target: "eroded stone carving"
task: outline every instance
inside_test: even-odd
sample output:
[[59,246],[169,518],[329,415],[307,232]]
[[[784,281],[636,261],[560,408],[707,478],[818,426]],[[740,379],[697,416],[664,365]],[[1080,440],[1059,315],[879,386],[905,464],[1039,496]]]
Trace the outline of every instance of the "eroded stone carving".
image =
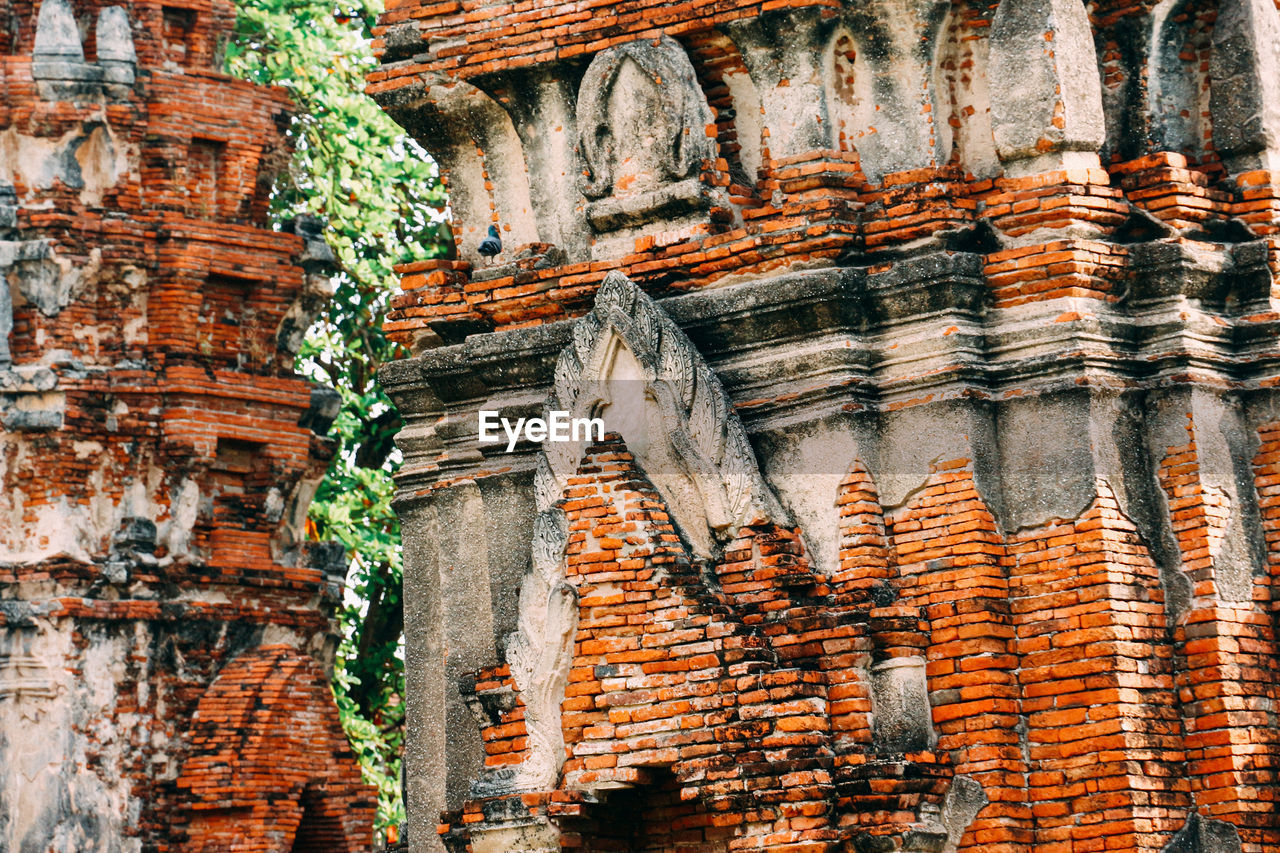
[[43,430],[60,428],[66,399],[57,391],[58,377],[49,367],[41,365],[13,365],[10,339],[13,329],[13,304],[11,281],[23,298],[43,308],[44,302],[38,301],[44,293],[56,293],[59,288],[59,269],[53,262],[49,244],[42,240],[12,241],[3,239],[11,228],[16,202],[11,187],[0,188],[0,425],[9,430]]
[[507,110],[486,92],[469,82],[439,74],[423,74],[412,92],[385,107],[430,150],[447,181],[453,233],[460,257],[479,266],[482,259],[475,250],[491,224],[500,224],[504,244],[514,249],[527,244],[542,242],[530,195],[530,177],[525,149]]
[[69,98],[99,98],[104,92],[112,99],[125,99],[135,80],[137,56],[127,11],[123,6],[109,6],[99,10],[96,25],[97,63],[87,63],[72,6],[65,0],[47,0],[40,6],[32,62],[32,76],[38,83],[41,97],[50,100]]
[[565,756],[560,714],[560,705],[568,678],[577,623],[577,592],[564,579],[564,561],[568,538],[567,520],[559,508],[542,506],[535,522],[532,552],[533,567],[521,586],[517,631],[509,638],[506,655],[513,678],[525,703],[525,723],[528,740],[528,755],[513,783],[516,790],[546,790],[555,786]]
[[102,66],[106,83],[130,85],[134,82],[137,57],[127,12],[123,6],[103,7],[99,12],[96,30],[98,63]]
[[992,21],[990,41],[992,124],[998,156],[1004,164],[1049,154],[1061,156],[1063,152],[1096,152],[1105,138],[1102,99],[1091,29],[1083,5],[1069,0],[1026,0],[1000,4]]
[[71,4],[65,0],[47,0],[41,4],[38,16],[31,68],[32,77],[37,81],[41,98],[51,100],[100,95],[104,76],[102,68],[86,62],[78,29]]
[[930,166],[938,162],[940,136],[935,127],[939,94],[932,85],[921,86],[918,81],[929,78],[938,39],[939,26],[950,4],[936,0],[881,0],[847,12],[841,26],[836,29],[830,42],[823,47],[826,109],[830,149],[856,150],[863,172],[870,180],[879,182],[887,173]]
[[[618,430],[648,477],[660,491],[696,557],[709,557],[717,546],[732,539],[740,527],[784,520],[785,514],[761,476],[746,433],[718,379],[681,330],[666,315],[661,308],[622,273],[609,273],[597,296],[594,309],[575,323],[572,344],[561,353],[555,371],[554,389],[547,402],[548,411],[568,411],[573,418],[602,416],[608,428]],[[563,492],[585,449],[585,440],[546,444],[536,479],[540,506]]]
[[580,189],[589,200],[587,216],[597,231],[608,231],[707,207],[710,197],[697,175],[702,162],[715,157],[715,142],[706,135],[706,127],[715,121],[688,58],[681,46],[666,35],[655,39],[641,39],[600,52],[588,67],[579,91],[577,115],[580,149],[587,168]]
[[938,739],[932,725],[924,658],[917,656],[887,659],[872,666],[871,677],[873,712],[873,742],[878,752],[903,753],[931,749]]
[[66,275],[52,252],[48,243],[42,240],[0,243],[0,271],[8,273],[12,270],[18,289],[25,301],[34,306],[45,316],[53,317],[70,303],[74,289],[83,280],[83,276],[74,274]]
[[930,803],[921,806],[918,823],[905,834],[904,849],[908,853],[955,853],[966,830],[989,800],[981,784],[969,777],[961,775],[954,778],[940,807]]
[[[823,67],[830,27],[818,7],[780,9],[771,14],[738,18],[725,24],[724,30],[740,53],[746,71],[735,81],[730,74],[724,79],[733,93],[738,139],[743,146],[743,164],[752,180],[758,174],[765,148],[773,158],[793,157],[815,149],[831,147],[832,122],[812,105],[824,103],[824,78]],[[792,49],[779,49],[784,42]]]
[[71,5],[65,0],[46,0],[40,6],[33,50],[33,57],[38,61],[59,61],[83,63],[85,59],[79,33]]
[[[276,336],[277,345],[281,351],[295,355],[300,350],[307,331],[336,291],[330,277],[336,267],[336,258],[324,238],[324,222],[317,217],[302,216],[285,225],[284,230],[304,238],[304,249],[298,260],[304,271],[304,284],[278,326]],[[324,434],[338,411],[334,408],[333,415],[316,422],[324,428],[317,430],[318,434]],[[313,392],[312,407],[315,408],[316,400]]]
[[1210,62],[1210,107],[1214,132],[1213,143],[1233,172],[1260,168],[1273,169],[1280,165],[1280,12],[1270,0],[1231,0],[1221,3],[1213,34],[1213,50]]
[[158,559],[154,554],[157,543],[157,525],[148,518],[133,516],[122,519],[120,530],[115,533],[109,554],[102,566],[102,578],[110,584],[125,584],[130,578],[134,569],[154,571],[157,567],[166,567],[175,561],[170,555]]
[[[0,602],[0,617],[3,621],[4,629],[0,634],[0,703],[7,699],[20,702],[25,698],[53,698],[57,693],[54,673],[47,659],[40,654],[38,610],[28,602],[10,600]],[[24,708],[23,716],[40,713],[38,707]]]

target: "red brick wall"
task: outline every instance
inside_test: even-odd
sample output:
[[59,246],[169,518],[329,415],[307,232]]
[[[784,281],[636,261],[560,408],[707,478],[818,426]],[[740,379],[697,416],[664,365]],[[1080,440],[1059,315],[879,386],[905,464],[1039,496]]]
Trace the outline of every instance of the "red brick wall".
[[[559,792],[546,799],[525,797],[525,804],[557,818],[566,850],[833,850],[856,834],[899,836],[915,823],[920,803],[939,800],[955,773],[979,780],[991,800],[964,834],[961,851],[1162,850],[1193,807],[1237,825],[1246,851],[1270,851],[1280,834],[1266,787],[1279,752],[1266,724],[1275,649],[1268,611],[1196,610],[1170,637],[1160,578],[1147,548],[1104,481],[1081,517],[1001,536],[964,459],[936,463],[929,481],[905,504],[886,514],[865,467],[856,462],[840,488],[841,560],[839,573],[825,578],[810,571],[796,535],[787,530],[747,530],[710,569],[718,582],[710,585],[683,556],[661,500],[617,441],[593,448],[563,506],[570,520],[569,581],[580,595],[575,654],[561,716],[569,756]],[[937,747],[903,755],[878,754],[872,738],[867,668],[877,660],[924,655]],[[492,768],[519,761],[524,748],[523,707],[518,706],[482,735]],[[476,801],[444,827],[451,838],[485,817]],[[480,674],[478,694],[512,686],[504,666]],[[1265,438],[1256,468],[1265,500],[1274,442]],[[597,804],[572,793],[580,788],[622,787]],[[679,842],[644,816],[671,813]],[[1177,477],[1183,448],[1172,448],[1162,476]]]
[[247,849],[245,844],[270,849],[316,852],[365,849],[375,802],[363,782],[344,733],[332,711],[332,697],[325,674],[315,661],[285,646],[271,645],[252,650],[227,664],[200,699],[192,719],[191,753],[176,782],[182,807],[172,823],[178,850],[206,853]]
[[[535,450],[504,457],[462,436],[476,399],[496,407],[552,382],[549,351],[574,352],[602,281],[619,271],[665,305],[727,387],[768,479],[798,520],[818,520],[805,453],[850,466],[839,494],[838,566],[828,516],[806,529],[747,528],[704,566],[677,547],[675,516],[614,443],[595,448],[563,505],[574,531],[568,563],[580,617],[562,720],[569,754],[560,786],[502,804],[478,796],[445,817],[444,838],[456,852],[521,808],[564,829],[566,849],[675,845],[651,827],[609,825],[608,810],[666,809],[672,773],[682,802],[708,811],[686,815],[689,850],[915,850],[963,776],[979,784],[990,802],[936,849],[1052,853],[1163,849],[1200,820],[1226,821],[1249,853],[1276,848],[1275,642],[1275,435],[1273,410],[1279,193],[1272,152],[1234,152],[1215,121],[1244,78],[1224,80],[1219,4],[1100,0],[1079,4],[957,0],[922,11],[907,4],[628,2],[600,5],[403,1],[382,16],[368,91],[462,177],[484,167],[474,206],[454,208],[458,256],[404,266],[386,331],[422,357],[392,371],[416,438],[439,426],[442,443],[410,455],[406,485],[424,506],[459,482],[537,465]],[[574,92],[593,94],[587,62],[634,41],[687,55],[713,120],[684,134],[715,141],[697,176],[713,201],[697,222],[654,220],[622,233],[593,225],[575,188],[527,203],[547,226],[484,269],[474,266],[474,229],[495,220],[516,244],[505,186],[546,182],[544,159],[574,179]],[[485,708],[511,704],[482,733],[488,768],[514,767],[531,752],[515,677],[497,665],[481,672],[475,689]],[[1014,148],[995,126],[1033,120],[1009,56],[1020,50],[1030,88],[1038,60],[1057,66],[1056,106]],[[1203,395],[1240,422],[1194,424],[1184,443],[1160,399],[1171,388]],[[1268,571],[1240,598],[1226,584],[1263,558],[1214,550],[1266,538]],[[894,677],[915,691],[913,708],[876,711]],[[525,357],[519,378],[486,352],[503,346]],[[557,83],[565,96],[540,100],[513,81]],[[980,437],[950,417],[963,409],[991,427]],[[1062,19],[1010,25],[1011,8]],[[1079,394],[1079,422],[1057,422]],[[897,502],[882,506],[873,470]],[[913,148],[898,163],[883,147]],[[1072,84],[1090,92],[1068,105]]]

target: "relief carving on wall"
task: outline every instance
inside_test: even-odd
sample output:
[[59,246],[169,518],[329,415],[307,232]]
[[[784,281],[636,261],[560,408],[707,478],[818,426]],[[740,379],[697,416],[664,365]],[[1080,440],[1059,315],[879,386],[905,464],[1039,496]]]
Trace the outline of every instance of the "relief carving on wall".
[[594,229],[602,232],[671,217],[710,205],[710,194],[698,175],[703,161],[715,159],[715,142],[705,131],[715,120],[684,49],[665,34],[656,39],[641,39],[597,53],[586,72],[578,92],[577,115],[580,151],[587,167],[579,188],[589,201],[586,213]]
[[[770,522],[786,523],[784,511],[762,477],[745,431],[718,379],[690,341],[658,305],[623,274],[611,272],[598,292],[594,309],[575,323],[572,342],[557,360],[553,390],[546,403],[548,411],[567,411],[571,418],[602,417],[610,430],[619,432],[651,481],[661,492],[693,556],[706,558],[737,535],[738,528]],[[536,479],[540,510],[559,498],[587,448],[585,440],[544,444]]]
[[[565,753],[560,711],[573,654],[573,644],[577,626],[578,600],[576,590],[566,581],[564,564],[568,533],[565,515],[558,507],[542,508],[535,520],[532,548],[532,570],[521,584],[517,630],[509,636],[506,654],[511,673],[525,704],[525,724],[528,741],[527,758],[519,767],[507,790],[538,791],[554,788],[558,780]],[[486,792],[481,781],[477,792],[491,795],[503,791],[505,779],[496,776],[488,781],[497,784],[497,790]]]

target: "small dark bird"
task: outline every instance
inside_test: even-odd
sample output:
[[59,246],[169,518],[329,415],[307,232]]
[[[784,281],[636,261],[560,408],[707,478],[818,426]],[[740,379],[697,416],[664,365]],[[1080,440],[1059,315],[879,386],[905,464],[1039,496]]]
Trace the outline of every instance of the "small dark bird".
[[481,241],[478,248],[479,254],[486,258],[491,259],[502,251],[502,244],[497,225],[490,224],[488,231],[488,236]]

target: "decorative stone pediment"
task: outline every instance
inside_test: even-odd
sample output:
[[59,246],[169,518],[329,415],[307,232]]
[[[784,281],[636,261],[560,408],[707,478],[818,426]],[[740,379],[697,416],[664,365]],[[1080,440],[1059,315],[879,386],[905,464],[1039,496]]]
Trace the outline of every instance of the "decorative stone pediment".
[[[739,527],[770,522],[786,523],[784,511],[762,478],[745,431],[717,377],[684,334],[653,300],[620,272],[607,275],[592,311],[574,324],[573,343],[562,352],[556,366],[553,390],[546,403],[549,411],[569,411],[571,418],[602,417],[607,430],[620,433],[646,474],[662,494],[693,556],[705,558],[736,536]],[[539,508],[547,508],[561,495],[586,449],[586,440],[545,444],[536,479]]]
[[[575,323],[572,343],[561,353],[546,410],[604,419],[607,431],[621,433],[634,457],[665,498],[667,508],[695,556],[706,558],[735,537],[742,526],[786,522],[785,514],[761,476],[744,428],[714,373],[687,338],[658,305],[624,275],[611,272],[598,293],[594,309]],[[535,479],[537,508],[532,547],[532,569],[521,585],[517,628],[508,641],[506,657],[524,705],[529,748],[525,761],[515,772],[490,773],[472,788],[476,793],[490,796],[508,790],[538,791],[554,788],[565,756],[559,708],[568,679],[578,616],[577,590],[565,580],[565,554],[570,538],[565,515],[558,505],[588,446],[585,440],[545,444]]]
[[715,121],[683,48],[668,36],[643,39],[601,51],[588,67],[579,91],[577,110],[580,150],[586,166],[580,189],[590,201],[586,213],[596,231],[610,231],[707,207],[710,198],[697,176],[703,161],[715,158],[715,142],[706,135],[706,127]]

